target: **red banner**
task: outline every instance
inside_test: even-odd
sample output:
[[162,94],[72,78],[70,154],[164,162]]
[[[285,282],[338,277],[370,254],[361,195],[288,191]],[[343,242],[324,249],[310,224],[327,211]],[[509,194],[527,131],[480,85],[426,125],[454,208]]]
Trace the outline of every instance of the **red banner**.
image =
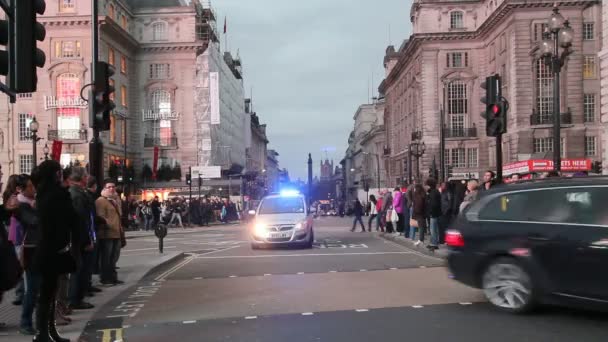
[[152,170],[153,172],[152,177],[155,181],[156,179],[157,171],[158,167],[159,151],[159,147],[157,146],[154,147],[153,156],[153,164]]
[[59,162],[61,157],[62,147],[62,141],[55,140],[52,145],[51,156],[52,159]]
[[[508,176],[516,173],[525,174],[533,172],[547,172],[553,170],[553,161],[551,160],[538,159],[529,160],[512,163],[504,165],[503,170],[503,175]],[[571,172],[590,171],[592,167],[592,161],[589,159],[561,159],[561,172]]]

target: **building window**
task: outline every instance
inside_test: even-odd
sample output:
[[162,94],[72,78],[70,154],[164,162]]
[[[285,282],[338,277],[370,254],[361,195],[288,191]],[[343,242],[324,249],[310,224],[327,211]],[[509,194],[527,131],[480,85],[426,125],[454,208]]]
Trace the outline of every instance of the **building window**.
[[125,85],[121,85],[121,104],[123,107],[127,107],[127,88]]
[[542,59],[539,59],[536,64],[536,109],[540,122],[546,122],[543,120],[549,120],[553,112],[553,84],[554,78],[550,66],[546,65]]
[[26,141],[31,140],[30,135],[31,137],[31,132],[29,127],[33,117],[31,114],[27,113],[19,113],[18,117],[19,133],[19,140],[22,141]]
[[583,110],[584,118],[584,122],[594,122],[595,120],[595,94],[584,94]]
[[[547,153],[553,151],[553,137],[546,137],[542,138],[533,138],[533,153]],[[560,142],[560,153],[562,158],[565,157],[565,139],[561,137]]]
[[115,64],[115,53],[114,49],[110,47],[109,49],[108,47],[108,62],[109,64],[114,66]]
[[112,4],[110,4],[108,8],[108,17],[112,19],[113,20],[115,16],[115,6]]
[[470,168],[474,168],[478,167],[478,149],[476,148],[468,148],[467,151],[467,166]]
[[593,40],[594,38],[594,23],[583,23],[583,40]]
[[165,79],[170,78],[171,73],[170,64],[160,64],[154,63],[156,64],[150,64],[149,77],[152,79]]
[[127,134],[126,127],[127,123],[126,119],[123,119],[121,122],[121,145],[125,146],[126,144],[126,132]]
[[464,28],[463,13],[462,11],[454,11],[450,13],[450,28],[453,29],[459,29]]
[[451,154],[451,165],[455,168],[462,168],[466,167],[465,153],[465,149],[463,148],[456,148],[450,150]]
[[596,156],[597,152],[596,143],[596,137],[594,136],[585,136],[585,156]]
[[19,169],[21,174],[30,174],[33,168],[34,161],[33,160],[33,155],[29,154],[25,155],[19,155]]
[[468,53],[466,52],[455,52],[453,53],[448,53],[447,56],[447,67],[450,68],[457,68],[468,67]]
[[81,41],[55,41],[55,58],[77,58],[81,57]]
[[17,98],[22,99],[32,99],[33,97],[33,93],[19,93],[21,94],[17,94]]
[[595,78],[596,76],[596,60],[595,56],[584,56],[583,70],[583,74],[584,78]]
[[167,24],[163,22],[156,22],[158,23],[154,23],[152,27],[153,31],[153,40],[157,41],[158,40],[165,40],[167,39],[166,34],[167,36]]
[[[111,101],[115,101],[115,92],[110,93],[110,97],[109,95]],[[110,86],[115,88],[115,82],[112,78],[111,80],[110,78],[109,83]]]
[[467,88],[465,83],[461,81],[455,81],[448,84],[448,117],[449,127],[453,130],[464,130],[465,126],[465,118],[468,111],[468,105]]
[[126,56],[122,55],[121,57],[121,61],[120,66],[121,73],[126,74],[127,70],[127,61]]
[[[73,132],[80,129],[81,121],[80,119],[81,109],[74,107],[62,107],[56,109],[58,135],[59,139],[67,140],[73,138]],[[80,78],[76,74],[70,73],[65,73],[58,76],[56,83],[57,94],[56,94],[58,99],[72,99],[79,98],[80,94],[81,82]]]
[[109,141],[111,144],[115,144],[116,140],[116,119],[114,115],[112,113],[110,116],[110,128],[109,133],[110,131]]
[[538,23],[534,24],[534,33],[533,35],[534,41],[540,41],[543,39],[543,35],[544,33],[548,28],[548,24],[546,23]]
[[74,12],[75,10],[75,1],[77,0],[60,0],[59,5],[59,11],[62,12]]
[[[159,139],[160,146],[171,146],[172,128],[172,124],[170,120],[156,120],[151,122],[152,123],[151,132],[153,138]],[[163,90],[155,90],[151,96],[152,100],[151,102],[152,106],[151,110],[155,115],[159,115],[171,113],[171,109],[172,105],[170,92]]]

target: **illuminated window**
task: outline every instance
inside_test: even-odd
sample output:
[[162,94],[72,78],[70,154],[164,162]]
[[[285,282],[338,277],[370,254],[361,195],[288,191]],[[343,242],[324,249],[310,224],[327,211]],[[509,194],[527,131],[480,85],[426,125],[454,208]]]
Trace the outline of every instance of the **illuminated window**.
[[464,28],[463,13],[464,12],[458,11],[454,11],[450,13],[450,28],[453,29],[459,29]]
[[127,107],[127,87],[123,85],[121,85],[121,104],[123,107]]
[[60,12],[74,12],[75,10],[75,1],[77,0],[60,0],[59,3],[59,8]]
[[153,31],[153,40],[166,40],[167,30],[166,23],[162,22],[156,22],[158,23],[154,23],[152,27]]
[[126,145],[126,140],[127,126],[126,128],[127,123],[126,120],[122,120],[121,123],[121,145]]
[[81,41],[55,41],[55,58],[76,58],[81,57]]
[[110,115],[110,135],[109,140],[111,144],[115,144],[116,136],[116,120],[114,114]]
[[[115,81],[112,79],[109,80],[109,85],[113,87],[115,87]],[[110,95],[110,100],[114,101],[115,99],[115,92],[112,92]]]
[[26,141],[30,140],[31,132],[29,127],[33,117],[31,114],[27,113],[19,113],[18,119],[19,131],[19,140],[22,141]]
[[122,15],[121,18],[121,25],[123,29],[127,30],[127,20],[126,16]]
[[[78,137],[78,131],[81,127],[81,118],[80,120],[81,109],[73,106],[68,106],[64,107],[60,107],[56,109],[57,120],[58,138],[61,140],[72,140]],[[76,74],[70,73],[65,73],[58,76],[56,83],[56,87],[57,91],[56,95],[58,100],[63,100],[79,98],[80,94],[81,82],[80,78]]]
[[108,8],[108,17],[109,17],[113,19],[114,19],[115,13],[115,8],[113,4],[110,4]]
[[596,60],[595,56],[584,56],[583,70],[583,74],[584,78],[595,78],[596,76]]
[[125,55],[121,56],[121,61],[120,65],[121,73],[126,74],[127,70],[127,60]]
[[115,65],[115,52],[113,48],[109,48],[108,51],[108,63],[111,65]]
[[[172,124],[170,120],[156,120],[152,122],[152,137],[159,140],[159,146],[171,146],[172,130]],[[152,104],[152,112],[156,115],[162,115],[171,113],[171,96],[170,92],[163,90],[156,90],[151,94]]]

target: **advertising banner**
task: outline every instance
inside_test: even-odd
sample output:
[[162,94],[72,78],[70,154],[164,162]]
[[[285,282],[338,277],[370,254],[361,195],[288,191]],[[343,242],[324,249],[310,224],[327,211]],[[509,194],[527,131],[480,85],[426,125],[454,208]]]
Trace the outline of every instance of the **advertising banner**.
[[53,142],[51,152],[51,158],[56,161],[60,162],[61,155],[62,149],[62,141],[56,140],[54,141]]

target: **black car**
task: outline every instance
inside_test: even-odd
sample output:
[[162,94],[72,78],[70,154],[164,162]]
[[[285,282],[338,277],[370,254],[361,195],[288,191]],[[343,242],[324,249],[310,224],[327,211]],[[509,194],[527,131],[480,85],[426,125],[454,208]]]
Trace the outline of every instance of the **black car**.
[[446,233],[445,239],[449,249],[448,264],[453,278],[467,285],[482,289],[489,302],[503,310],[514,313],[527,312],[537,304],[581,305],[586,308],[604,309],[608,307],[608,178],[600,177],[567,179],[557,178],[500,186],[488,191],[484,191],[477,201],[468,206]]

